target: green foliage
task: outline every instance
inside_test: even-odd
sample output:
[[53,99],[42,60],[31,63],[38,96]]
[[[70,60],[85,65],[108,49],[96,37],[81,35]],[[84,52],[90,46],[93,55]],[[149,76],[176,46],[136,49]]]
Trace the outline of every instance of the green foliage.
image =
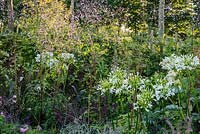
[[88,134],[101,134],[112,133],[119,134],[121,133],[120,129],[115,129],[113,130],[111,126],[109,124],[105,124],[105,125],[101,127],[96,125],[89,126],[86,124],[79,124],[75,123],[71,123],[65,126],[60,130],[60,134],[66,134],[64,133],[73,134],[79,133],[83,134],[81,133]]
[[[15,30],[8,33],[6,8],[0,4],[0,48],[0,133],[20,133],[21,130],[28,127],[27,134],[64,133],[100,133],[125,133],[134,133],[138,134],[155,133],[190,133],[199,133],[200,110],[199,106],[200,100],[199,79],[199,49],[200,45],[199,34],[199,2],[195,0],[192,2],[184,1],[180,2],[176,1],[166,1],[165,10],[165,34],[162,42],[157,35],[158,9],[159,1],[151,0],[136,1],[124,0],[92,1],[89,4],[88,1],[75,1],[74,18],[73,18],[73,11],[68,11],[72,1],[68,0],[63,1],[43,0],[36,1],[27,0],[19,1],[14,1],[15,21]],[[89,22],[84,24],[81,22]]]
[[1,115],[0,116],[0,133],[4,134],[13,133],[19,133],[19,129],[16,127],[19,125],[15,124],[7,123],[5,121],[5,116]]

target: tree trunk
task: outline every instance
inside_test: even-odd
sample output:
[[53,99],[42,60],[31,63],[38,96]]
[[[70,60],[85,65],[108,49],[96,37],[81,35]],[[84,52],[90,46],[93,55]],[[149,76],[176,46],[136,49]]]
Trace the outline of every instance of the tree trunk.
[[14,30],[14,15],[13,4],[13,0],[9,0],[7,1],[8,15],[8,26],[9,30],[13,32]]
[[162,40],[163,39],[164,33],[164,14],[165,0],[160,0],[159,5],[159,23],[158,21],[159,27],[159,36]]
[[158,29],[159,37],[161,42],[160,45],[160,52],[163,53],[163,48],[164,42],[163,44],[164,32],[164,12],[165,4],[165,0],[160,0],[159,3],[159,14],[158,23],[158,27],[159,31]]

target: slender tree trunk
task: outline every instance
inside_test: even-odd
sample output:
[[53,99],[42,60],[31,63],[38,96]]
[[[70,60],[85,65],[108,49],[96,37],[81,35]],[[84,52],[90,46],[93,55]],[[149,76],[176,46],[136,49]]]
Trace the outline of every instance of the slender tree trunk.
[[159,27],[159,37],[162,38],[163,38],[164,32],[164,14],[165,0],[160,0],[159,5],[159,23],[158,21]]
[[[13,4],[13,0],[9,0],[7,1],[7,5],[8,13],[7,11],[8,15],[7,13],[8,19],[8,30],[9,28],[10,32],[14,32],[14,15]],[[15,78],[15,94],[16,94],[18,99],[16,100],[19,100],[20,92],[18,89],[18,78],[17,63],[17,51],[16,53],[17,47],[14,36],[13,35],[13,39],[14,53],[14,62]]]
[[163,51],[163,45],[164,31],[164,12],[165,4],[165,0],[160,0],[159,3],[159,12],[158,25],[158,29],[159,37],[161,41],[160,48],[161,54]]
[[13,32],[14,30],[14,15],[13,4],[13,0],[8,0],[7,2],[8,16],[8,26],[9,30]]
[[[14,56],[14,64],[15,76],[14,80],[15,78],[15,83],[14,92],[16,96],[17,94],[17,101],[19,105],[20,99],[20,94],[21,94],[19,89],[18,86],[18,76],[17,61],[17,45],[15,40],[15,36],[12,36],[12,43],[14,50],[13,54],[14,52],[13,58]],[[10,32],[14,33],[14,13],[13,4],[13,0],[7,0],[7,8],[8,28]]]
[[[10,32],[14,32],[14,15],[13,4],[13,0],[7,0],[7,15],[8,21],[7,19],[8,23],[8,28]],[[14,59],[15,73],[15,94],[19,95],[19,93],[17,89],[17,83],[18,85],[17,78],[18,78],[17,74],[17,70],[16,55],[16,43],[14,38],[13,36],[13,40],[12,44],[13,42],[14,52],[14,57],[13,55]]]

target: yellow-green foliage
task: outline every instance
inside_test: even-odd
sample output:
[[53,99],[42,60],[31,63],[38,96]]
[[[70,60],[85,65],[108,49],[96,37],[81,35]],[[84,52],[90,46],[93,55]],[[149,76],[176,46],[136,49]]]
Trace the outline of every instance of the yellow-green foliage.
[[31,36],[35,36],[38,42],[43,48],[52,49],[52,47],[61,47],[65,44],[64,41],[68,32],[68,28],[69,24],[68,19],[69,15],[69,11],[64,3],[64,2],[56,0],[41,0],[37,3],[34,2],[29,0],[24,0],[23,2],[24,7],[25,7],[22,12],[23,12],[23,16],[19,19],[19,27],[28,31]]

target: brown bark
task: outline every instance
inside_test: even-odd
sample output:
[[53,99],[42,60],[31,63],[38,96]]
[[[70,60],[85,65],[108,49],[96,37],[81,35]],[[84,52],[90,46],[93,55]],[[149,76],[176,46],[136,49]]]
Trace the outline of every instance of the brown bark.
[[9,30],[13,32],[14,30],[14,15],[13,4],[13,0],[8,0],[7,3],[8,13],[7,11],[8,15],[8,26]]

